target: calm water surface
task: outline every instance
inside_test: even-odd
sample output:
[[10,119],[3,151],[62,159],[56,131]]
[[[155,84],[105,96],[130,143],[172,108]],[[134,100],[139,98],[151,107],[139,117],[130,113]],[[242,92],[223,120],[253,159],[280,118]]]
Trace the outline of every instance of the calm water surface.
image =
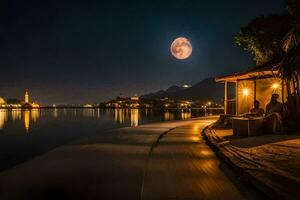
[[97,134],[101,134],[104,130],[128,126],[137,126],[143,124],[160,121],[179,120],[183,120],[206,115],[218,114],[221,111],[214,111],[204,112],[203,110],[173,111],[150,110],[126,109],[47,109],[25,110],[16,109],[16,110],[0,110],[0,170],[6,169],[50,150],[56,147],[81,138]]

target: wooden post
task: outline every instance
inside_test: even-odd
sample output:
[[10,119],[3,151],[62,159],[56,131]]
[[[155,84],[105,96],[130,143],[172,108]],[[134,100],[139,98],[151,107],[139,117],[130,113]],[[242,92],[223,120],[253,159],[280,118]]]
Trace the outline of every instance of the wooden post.
[[255,78],[254,83],[254,92],[253,90],[254,94],[254,102],[256,99],[256,85],[257,87],[256,83],[257,85],[256,80]]
[[284,81],[285,80],[281,79],[281,92],[282,94],[281,95],[282,99],[282,103],[284,103],[285,96],[284,95]]
[[236,98],[235,96],[236,100],[236,103],[235,101],[236,105],[236,113],[234,114],[238,115],[238,80],[236,80],[236,87],[235,94]]
[[227,111],[228,107],[227,109],[228,98],[227,100],[228,96],[227,94],[228,90],[228,83],[225,79],[224,87],[224,91],[225,89],[224,94],[224,114],[228,114],[228,109]]

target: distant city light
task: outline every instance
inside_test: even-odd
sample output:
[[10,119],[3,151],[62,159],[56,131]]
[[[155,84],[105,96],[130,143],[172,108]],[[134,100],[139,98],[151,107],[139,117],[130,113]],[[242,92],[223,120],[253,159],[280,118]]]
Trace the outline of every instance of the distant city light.
[[87,108],[91,108],[93,106],[90,104],[86,104],[82,107]]
[[192,85],[188,85],[186,84],[181,87],[186,88],[190,88],[191,86]]

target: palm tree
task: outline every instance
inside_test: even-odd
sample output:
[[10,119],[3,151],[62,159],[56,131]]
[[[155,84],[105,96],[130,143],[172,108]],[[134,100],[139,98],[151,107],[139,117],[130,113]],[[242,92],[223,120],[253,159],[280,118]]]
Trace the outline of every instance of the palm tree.
[[284,38],[283,45],[283,49],[285,53],[281,62],[279,70],[281,75],[281,77],[287,86],[288,103],[288,109],[292,118],[300,116],[300,87],[299,83],[300,73],[300,18],[294,16],[292,18],[293,22],[293,26]]

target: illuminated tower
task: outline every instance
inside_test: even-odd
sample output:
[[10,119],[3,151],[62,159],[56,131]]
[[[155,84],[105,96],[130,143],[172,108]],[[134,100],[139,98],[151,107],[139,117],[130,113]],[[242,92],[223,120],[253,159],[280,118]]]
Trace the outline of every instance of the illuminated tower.
[[25,103],[29,103],[29,95],[27,89],[25,93],[25,98],[24,99]]

